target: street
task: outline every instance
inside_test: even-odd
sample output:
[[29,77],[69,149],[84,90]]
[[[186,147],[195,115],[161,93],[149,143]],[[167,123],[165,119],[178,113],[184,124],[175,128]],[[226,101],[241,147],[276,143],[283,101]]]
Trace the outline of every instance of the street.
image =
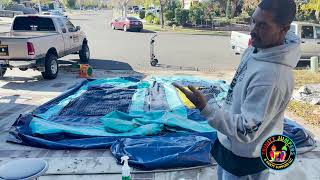
[[[153,68],[150,65],[150,38],[155,34],[151,32],[124,32],[120,30],[112,30],[110,24],[112,17],[112,11],[100,11],[96,13],[71,15],[69,16],[74,25],[79,25],[88,37],[91,53],[92,63],[94,68],[112,69],[113,70],[120,69],[124,70],[133,68],[136,70],[168,70],[173,69],[190,70],[209,71],[211,72],[219,70],[234,70],[239,63],[240,57],[233,54],[230,49],[229,45],[230,41],[230,37],[202,35],[188,35],[172,33],[158,33],[155,45],[155,53],[159,61],[159,67]],[[0,32],[9,31],[9,25],[1,25]],[[66,60],[79,58],[74,55],[62,58]]]
[[[165,68],[168,66],[182,66],[182,68],[195,68],[212,71],[213,70],[233,70],[239,62],[240,57],[232,54],[229,45],[230,37],[225,37],[198,35],[187,35],[167,33],[160,33],[156,39],[155,51],[160,64]],[[93,59],[117,61],[127,63],[134,68],[143,69],[150,68],[149,58],[150,60],[150,39],[153,35],[153,33],[144,32],[140,33],[134,32],[124,32],[120,30],[111,30],[110,23],[112,19],[112,11],[105,11],[95,15],[82,15],[75,17],[71,16],[71,19],[74,24],[81,26],[86,33],[90,42],[91,51]]]

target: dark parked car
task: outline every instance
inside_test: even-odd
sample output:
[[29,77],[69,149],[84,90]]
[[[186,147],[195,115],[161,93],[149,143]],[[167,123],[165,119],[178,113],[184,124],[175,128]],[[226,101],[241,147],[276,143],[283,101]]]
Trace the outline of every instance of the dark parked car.
[[112,22],[111,23],[111,28],[114,29],[123,29],[125,31],[131,30],[135,30],[139,32],[143,29],[143,23],[138,19],[134,17],[130,17],[124,18],[125,17],[121,17],[116,19]]
[[5,10],[16,11],[20,11],[24,13],[22,14],[35,14],[39,13],[34,9],[29,7],[26,7],[22,4],[15,4],[11,5],[5,8]]

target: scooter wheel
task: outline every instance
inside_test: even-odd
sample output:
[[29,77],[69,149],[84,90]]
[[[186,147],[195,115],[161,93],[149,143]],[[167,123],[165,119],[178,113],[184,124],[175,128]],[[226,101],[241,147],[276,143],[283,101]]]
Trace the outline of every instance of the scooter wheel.
[[150,62],[151,66],[156,66],[158,63],[158,61],[159,60],[155,59]]

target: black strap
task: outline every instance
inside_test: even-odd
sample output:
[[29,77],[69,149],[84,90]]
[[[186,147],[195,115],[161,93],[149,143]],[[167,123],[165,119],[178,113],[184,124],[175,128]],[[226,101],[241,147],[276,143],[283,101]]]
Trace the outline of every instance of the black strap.
[[216,161],[223,169],[236,176],[242,176],[254,174],[258,173],[266,169],[268,168],[263,164],[263,163],[260,157],[258,158],[251,158],[241,157],[236,155],[229,150],[224,147],[219,141],[218,139],[217,139],[214,144],[211,151],[212,156],[214,157]]

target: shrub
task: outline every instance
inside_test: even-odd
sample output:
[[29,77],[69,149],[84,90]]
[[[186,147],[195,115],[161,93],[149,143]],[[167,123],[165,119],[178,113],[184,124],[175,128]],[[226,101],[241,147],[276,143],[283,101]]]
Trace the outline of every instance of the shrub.
[[175,14],[173,10],[167,10],[164,15],[166,20],[173,21],[175,17]]
[[171,26],[176,25],[178,24],[174,21],[166,21],[166,23],[164,23],[168,26]]
[[183,26],[189,21],[189,12],[190,11],[179,8],[177,8],[175,11],[175,19],[177,23]]
[[240,15],[240,16],[233,18],[235,19],[237,23],[246,24],[250,24],[250,19],[252,19],[248,16]]
[[194,26],[195,25],[196,25],[200,23],[203,19],[204,15],[204,11],[201,5],[201,3],[198,3],[190,7],[189,16],[190,20]]
[[182,19],[182,9],[180,8],[176,8],[175,11],[175,20],[178,24],[182,24],[182,21],[181,23]]
[[159,18],[155,16],[153,20],[154,25],[155,24],[160,25],[160,19]]
[[148,13],[145,18],[145,20],[149,23],[153,23],[153,21],[155,17],[152,13]]
[[216,20],[215,23],[216,26],[222,26],[220,27],[230,25],[232,24],[232,20],[230,19],[219,19],[221,20]]
[[144,19],[146,15],[146,12],[143,10],[142,9],[139,13],[139,15],[140,19]]

